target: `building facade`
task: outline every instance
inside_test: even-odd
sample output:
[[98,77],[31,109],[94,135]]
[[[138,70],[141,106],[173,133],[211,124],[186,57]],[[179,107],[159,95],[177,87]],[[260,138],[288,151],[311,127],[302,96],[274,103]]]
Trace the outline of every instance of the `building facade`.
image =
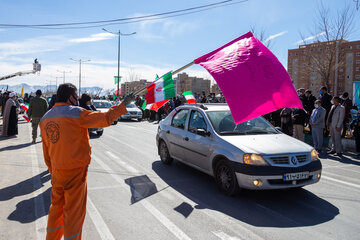
[[132,92],[135,92],[143,88],[149,84],[151,83],[146,80],[142,79],[138,81],[129,82],[125,82],[121,84],[121,96],[123,97]]
[[210,87],[211,81],[206,79],[195,77],[191,77],[187,75],[189,74],[184,73],[180,73],[182,74],[178,74],[174,79],[174,82],[177,94],[181,94],[186,91],[192,91],[194,95],[199,94],[200,94],[204,91],[207,96],[210,92]]
[[[303,88],[312,90],[314,93],[319,91],[322,86],[327,85],[333,95],[340,95],[344,92],[348,92],[352,98],[353,92],[353,82],[360,82],[360,41],[355,41],[351,42],[345,40],[341,41],[322,42],[304,45],[300,45],[298,49],[288,49],[288,71],[295,87],[296,88]],[[327,83],[324,76],[328,76],[329,81]],[[325,73],[327,68],[329,73],[325,74]]]

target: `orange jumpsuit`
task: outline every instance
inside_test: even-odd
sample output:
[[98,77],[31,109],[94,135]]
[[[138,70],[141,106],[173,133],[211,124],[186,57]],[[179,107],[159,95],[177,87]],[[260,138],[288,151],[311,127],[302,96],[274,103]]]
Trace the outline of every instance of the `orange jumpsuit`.
[[45,162],[52,177],[51,205],[49,211],[46,239],[54,240],[59,239],[64,235],[64,239],[81,239],[82,226],[85,218],[86,211],[87,189],[87,171],[91,158],[91,148],[89,142],[88,128],[100,128],[110,126],[112,122],[122,115],[126,113],[126,107],[122,104],[110,108],[108,112],[103,113],[94,111],[89,111],[76,106],[68,105],[64,103],[56,103],[54,107],[44,115],[39,124],[42,133],[43,151]]

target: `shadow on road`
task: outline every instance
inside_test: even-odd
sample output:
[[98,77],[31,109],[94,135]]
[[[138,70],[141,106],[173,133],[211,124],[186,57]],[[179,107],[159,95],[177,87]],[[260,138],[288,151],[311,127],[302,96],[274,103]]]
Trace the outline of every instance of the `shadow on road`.
[[135,177],[125,179],[125,183],[129,185],[130,186],[131,194],[132,194],[131,199],[131,204],[135,203],[152,195],[158,192],[156,185],[150,180],[148,176],[144,175]]
[[338,157],[330,155],[327,155],[326,158],[328,159],[323,159],[322,161],[330,160],[337,161],[341,163],[347,164],[351,164],[355,165],[360,166],[360,162],[359,160],[357,161],[353,159],[358,159],[359,157],[353,154],[347,153],[346,155],[342,155],[342,157]]
[[[24,200],[20,202],[16,205],[16,209],[8,216],[8,220],[17,221],[21,223],[28,223],[33,222],[42,217],[46,215],[48,215],[48,211],[51,203],[51,187],[46,190],[46,191],[42,193],[37,196],[30,199]],[[44,208],[40,207],[39,204],[44,204]]]
[[30,141],[29,143],[25,143],[16,145],[8,146],[1,148],[0,147],[0,152],[10,150],[17,150],[23,148],[25,148],[33,144]]
[[[220,193],[217,189],[213,178],[196,170],[178,162],[174,161],[172,165],[163,165],[160,160],[152,163],[152,168],[162,180],[163,180],[171,187],[196,203],[195,209],[209,209],[221,212],[240,221],[259,227],[277,227],[282,228],[311,226],[320,224],[331,220],[339,214],[339,209],[327,201],[304,189],[290,190],[264,191],[254,191],[244,190],[236,197],[228,197]],[[186,217],[192,213],[192,206],[184,202],[174,209]]]
[[[6,201],[11,199],[15,197],[25,195],[33,192],[44,186],[44,183],[50,180],[51,176],[48,171],[45,171],[33,177],[18,183],[17,184],[0,189],[0,201]],[[34,180],[37,178],[40,178],[41,184],[34,184]]]

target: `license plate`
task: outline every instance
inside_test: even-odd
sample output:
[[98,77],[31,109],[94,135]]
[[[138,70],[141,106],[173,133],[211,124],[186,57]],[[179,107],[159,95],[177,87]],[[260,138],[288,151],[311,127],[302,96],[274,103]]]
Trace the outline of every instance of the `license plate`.
[[289,181],[300,180],[309,178],[309,172],[301,172],[297,173],[290,173],[284,174],[284,181]]

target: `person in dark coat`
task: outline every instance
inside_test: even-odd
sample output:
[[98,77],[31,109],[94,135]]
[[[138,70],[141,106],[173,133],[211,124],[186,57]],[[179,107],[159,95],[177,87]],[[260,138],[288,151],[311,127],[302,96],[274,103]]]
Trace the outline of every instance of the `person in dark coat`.
[[302,109],[297,108],[293,110],[292,115],[293,131],[295,139],[296,138],[299,140],[304,141],[304,126],[306,118],[306,114],[304,110]]
[[317,100],[315,96],[313,96],[311,90],[307,90],[306,92],[304,108],[305,110],[309,115],[310,116],[312,112],[315,108],[315,101]]
[[[325,119],[329,118],[328,117],[328,115],[332,106],[331,99],[332,101],[332,97],[328,92],[328,91],[327,87],[323,86],[320,90],[319,92],[320,94],[319,99],[321,102],[321,106],[326,110],[326,114]],[[328,125],[326,128],[325,135],[327,136],[329,133],[328,129],[329,127]]]
[[50,101],[49,106],[49,110],[54,106],[57,101],[57,95],[55,94],[53,94]]
[[353,135],[354,135],[356,147],[357,156],[360,156],[360,111],[359,111],[356,119],[351,122],[351,126],[350,127],[354,129]]
[[13,136],[18,134],[18,110],[16,106],[15,99],[15,93],[11,92],[9,95],[9,99],[6,101],[3,116],[3,123],[2,136]]
[[349,97],[349,96],[348,92],[344,92],[341,97],[341,105],[344,106],[345,110],[345,116],[343,124],[343,128],[342,137],[345,137],[348,124],[350,122],[351,116],[350,111],[353,107],[353,105],[352,101]]
[[281,119],[281,126],[282,132],[290,136],[294,135],[293,134],[292,114],[292,110],[289,108],[285,108],[281,111],[280,115]]

